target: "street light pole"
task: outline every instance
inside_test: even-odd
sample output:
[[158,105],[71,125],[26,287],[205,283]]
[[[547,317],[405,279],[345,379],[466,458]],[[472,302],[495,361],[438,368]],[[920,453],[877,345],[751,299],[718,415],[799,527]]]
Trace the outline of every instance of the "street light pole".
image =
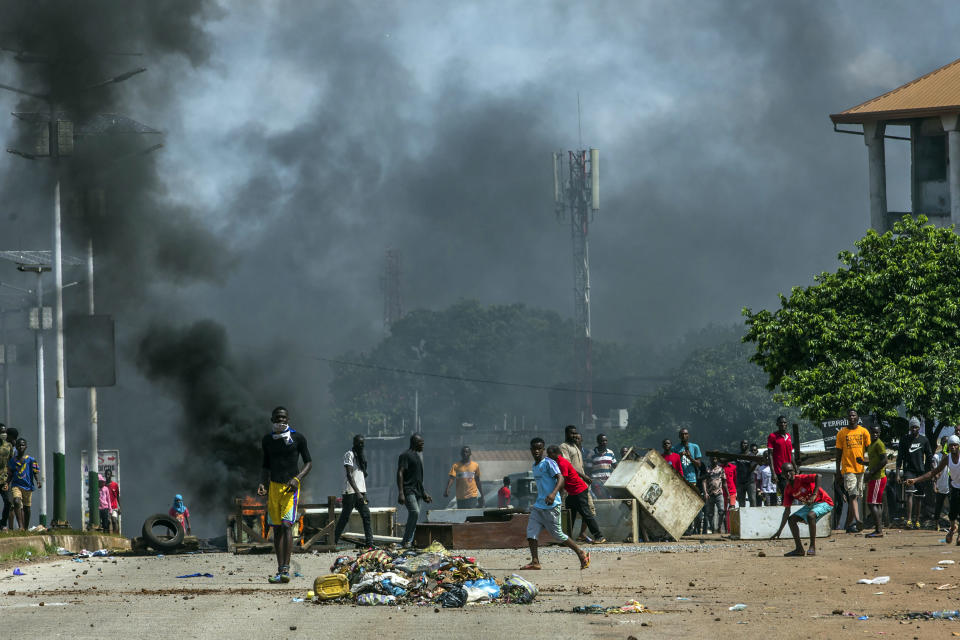
[[43,290],[43,272],[50,269],[41,265],[30,267],[20,266],[23,271],[36,271],[37,277],[36,295],[37,299],[37,326],[35,334],[35,340],[37,391],[38,450],[40,462],[40,506],[39,523],[46,526],[47,519],[46,478],[46,463],[45,456],[46,452],[45,431],[45,397],[44,352],[43,329],[44,325]]
[[56,443],[53,462],[54,502],[52,525],[56,527],[67,527],[66,510],[65,438],[65,390],[64,357],[63,302],[61,210],[61,184],[58,174],[55,189],[55,197],[53,235],[53,265],[55,284],[55,305],[56,355],[56,414],[57,418]]
[[[89,387],[90,437],[91,444],[88,453],[88,489],[89,529],[94,530],[101,524],[99,518],[99,488],[98,479],[99,475],[97,391],[96,387]],[[88,311],[91,316],[95,314],[93,239],[89,237],[87,249],[87,273]]]

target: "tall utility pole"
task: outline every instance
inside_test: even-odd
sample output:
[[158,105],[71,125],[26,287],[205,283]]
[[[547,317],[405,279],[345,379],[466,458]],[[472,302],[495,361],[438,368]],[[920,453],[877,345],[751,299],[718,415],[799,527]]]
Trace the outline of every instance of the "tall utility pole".
[[555,212],[559,221],[569,214],[573,253],[574,299],[574,316],[575,326],[574,347],[577,396],[577,410],[580,426],[594,429],[594,419],[592,399],[592,365],[590,287],[588,238],[590,221],[599,209],[599,151],[594,149],[567,152],[566,163],[562,152],[553,153]]
[[385,261],[383,274],[381,278],[381,288],[384,298],[383,325],[385,334],[389,334],[391,326],[403,316],[400,288],[400,251],[393,249],[387,249],[385,253]]
[[[59,87],[50,87],[48,93],[38,93],[0,83],[0,88],[42,101],[46,107],[46,111],[29,113],[14,113],[20,119],[45,125],[46,137],[41,139],[34,152],[25,152],[11,149],[7,151],[31,160],[40,157],[49,157],[53,162],[55,181],[53,240],[53,268],[55,279],[56,345],[57,438],[53,464],[54,488],[54,510],[51,524],[55,527],[69,527],[66,517],[65,428],[65,392],[66,384],[65,375],[63,333],[61,235],[61,187],[62,169],[59,158],[72,155],[74,143],[74,120],[71,114],[57,111],[58,104],[65,104],[72,96],[62,94]],[[96,114],[88,125],[90,132],[98,134],[124,130],[138,133],[155,131],[139,131],[147,127],[128,118],[107,114]],[[89,86],[83,90],[94,90],[124,81],[147,70],[144,68],[137,68]],[[56,59],[40,53],[17,59],[38,63],[55,63]]]

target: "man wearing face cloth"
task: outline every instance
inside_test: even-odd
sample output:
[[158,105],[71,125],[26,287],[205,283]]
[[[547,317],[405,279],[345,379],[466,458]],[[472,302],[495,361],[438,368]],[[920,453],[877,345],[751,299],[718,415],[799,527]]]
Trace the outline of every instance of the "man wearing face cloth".
[[[311,471],[312,464],[305,437],[290,426],[288,413],[285,407],[276,407],[271,414],[272,432],[265,435],[261,442],[263,454],[261,481],[257,490],[258,495],[268,495],[267,512],[267,524],[273,527],[274,544],[278,563],[278,572],[267,580],[272,584],[290,582],[289,569],[292,546],[292,527],[297,518],[297,509],[302,479]],[[304,465],[302,469],[298,469],[298,459],[302,459]]]
[[342,534],[348,523],[352,512],[355,508],[360,515],[363,524],[366,547],[372,547],[373,543],[370,514],[366,492],[365,479],[367,475],[367,463],[364,453],[364,439],[362,435],[354,435],[352,448],[345,453],[343,460],[346,477],[343,490],[342,507],[340,516],[335,527],[334,544],[338,543]]
[[8,528],[8,519],[10,515],[11,503],[9,492],[9,477],[8,468],[9,460],[13,457],[14,451],[13,445],[7,439],[8,431],[6,425],[0,422],[0,496],[3,502],[3,510],[0,516],[0,530],[4,530]]

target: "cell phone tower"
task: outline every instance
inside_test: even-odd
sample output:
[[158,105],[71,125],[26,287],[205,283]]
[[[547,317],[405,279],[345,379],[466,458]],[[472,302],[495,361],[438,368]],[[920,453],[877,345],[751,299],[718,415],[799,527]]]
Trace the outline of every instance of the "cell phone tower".
[[595,149],[566,152],[566,162],[562,151],[553,153],[555,213],[559,222],[569,215],[573,253],[575,339],[574,344],[577,397],[577,410],[581,427],[593,429],[594,417],[592,399],[592,363],[589,256],[588,243],[589,226],[599,208],[599,151]]

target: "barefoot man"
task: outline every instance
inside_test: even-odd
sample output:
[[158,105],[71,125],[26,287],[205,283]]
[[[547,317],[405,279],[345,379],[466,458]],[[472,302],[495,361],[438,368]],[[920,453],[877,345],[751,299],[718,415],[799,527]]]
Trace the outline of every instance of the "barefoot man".
[[[829,513],[833,508],[833,503],[830,497],[820,486],[821,474],[797,474],[795,466],[791,463],[784,463],[781,469],[781,475],[786,480],[783,497],[784,512],[777,532],[771,536],[771,540],[778,538],[785,524],[789,524],[796,546],[795,550],[783,554],[788,557],[810,555],[816,555],[815,545],[816,541],[816,524],[818,520]],[[809,548],[805,551],[800,538],[799,522],[806,522],[809,529]],[[804,505],[791,515],[791,506],[795,500]]]
[[561,511],[561,500],[559,494],[564,485],[564,479],[556,462],[545,455],[545,441],[538,437],[531,440],[530,451],[533,458],[533,474],[537,488],[537,501],[531,505],[527,530],[527,535],[532,561],[521,569],[536,570],[541,569],[538,553],[537,535],[545,528],[554,539],[573,550],[579,558],[581,570],[587,568],[590,563],[590,555],[582,551],[573,540],[563,533],[560,523]]

